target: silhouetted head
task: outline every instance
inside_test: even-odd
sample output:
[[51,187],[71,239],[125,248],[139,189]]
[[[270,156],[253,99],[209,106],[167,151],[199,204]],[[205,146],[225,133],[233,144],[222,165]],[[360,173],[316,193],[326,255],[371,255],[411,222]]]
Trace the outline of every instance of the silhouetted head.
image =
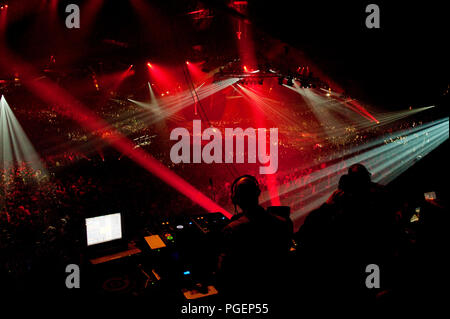
[[364,165],[357,163],[359,164],[354,164],[348,168],[348,175],[351,179],[351,181],[356,190],[358,190],[361,188],[365,188],[369,186],[371,181],[371,175],[370,173]]
[[244,175],[239,177],[235,180],[231,186],[231,199],[234,205],[238,206],[244,211],[249,209],[258,205],[258,199],[261,192],[258,181],[257,182],[256,178],[250,175]]
[[345,191],[349,190],[350,184],[349,176],[346,174],[345,174],[341,176],[339,180],[338,187],[340,190]]

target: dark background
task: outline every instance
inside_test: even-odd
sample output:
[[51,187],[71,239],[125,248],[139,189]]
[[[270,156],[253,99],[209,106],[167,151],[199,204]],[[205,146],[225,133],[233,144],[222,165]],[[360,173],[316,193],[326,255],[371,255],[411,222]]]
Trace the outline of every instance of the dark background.
[[[351,96],[383,108],[402,109],[409,106],[417,107],[437,104],[447,107],[448,97],[443,95],[449,86],[448,13],[443,1],[412,2],[408,1],[299,1],[280,0],[274,1],[248,0],[248,14],[242,15],[228,6],[229,0],[162,0],[146,1],[152,9],[146,22],[140,21],[129,0],[103,0],[102,8],[95,17],[95,21],[86,41],[75,44],[73,50],[85,53],[84,57],[103,56],[113,56],[123,64],[132,63],[132,59],[145,57],[183,59],[180,55],[186,52],[183,48],[202,43],[214,47],[211,56],[235,46],[235,36],[230,24],[230,17],[248,19],[254,27],[305,52],[312,61]],[[6,1],[12,6],[23,7],[22,15],[9,24],[8,41],[11,47],[29,59],[37,58],[41,54],[46,57],[67,47],[71,34],[79,31],[62,28],[63,36],[57,41],[52,35],[53,31],[42,28],[33,28],[37,16],[47,20],[39,7],[40,0]],[[187,13],[200,8],[209,8],[215,16],[210,26],[204,30],[194,29]],[[365,8],[370,2],[380,6],[381,29],[367,29],[365,25]],[[61,0],[58,4],[58,14],[62,27],[67,14],[63,11],[68,3],[78,3],[82,9],[87,0],[70,1]],[[127,49],[104,47],[103,38],[125,42],[129,45]]]
[[[399,104],[404,105],[429,105],[440,98],[449,85],[448,34],[448,15],[443,2],[431,1],[421,2],[399,1],[291,1],[279,0],[268,6],[259,1],[251,1],[250,12],[253,21],[270,32],[302,49],[325,70],[330,76],[349,88],[350,93],[370,100],[375,104],[394,107]],[[369,29],[365,28],[366,4],[376,3],[380,8],[380,29]]]

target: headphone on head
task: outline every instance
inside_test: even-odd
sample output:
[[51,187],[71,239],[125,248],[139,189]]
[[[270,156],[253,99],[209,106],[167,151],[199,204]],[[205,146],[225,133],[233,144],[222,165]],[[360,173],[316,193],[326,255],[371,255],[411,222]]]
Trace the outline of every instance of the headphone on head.
[[235,179],[231,185],[231,198],[233,205],[234,203],[235,209],[239,199],[239,194],[237,191],[237,186],[238,182],[246,180],[246,181],[250,181],[254,186],[255,190],[255,196],[259,196],[261,192],[260,188],[259,183],[255,177],[251,175],[243,175]]

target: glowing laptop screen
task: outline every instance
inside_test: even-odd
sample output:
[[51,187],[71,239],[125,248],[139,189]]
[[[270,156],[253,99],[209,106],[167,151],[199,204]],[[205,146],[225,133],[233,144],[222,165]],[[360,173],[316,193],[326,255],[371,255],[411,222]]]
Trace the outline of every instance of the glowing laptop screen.
[[90,218],[86,218],[86,222],[87,244],[89,246],[110,241],[120,239],[122,238],[122,234],[121,215],[119,212],[114,214],[104,215]]

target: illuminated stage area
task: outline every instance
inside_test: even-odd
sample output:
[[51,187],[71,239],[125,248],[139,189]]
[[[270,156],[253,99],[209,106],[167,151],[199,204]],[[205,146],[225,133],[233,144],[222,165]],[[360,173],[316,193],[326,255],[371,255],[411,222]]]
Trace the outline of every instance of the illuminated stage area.
[[[43,295],[82,296],[143,296],[155,304],[170,301],[180,313],[198,311],[193,305],[214,305],[229,302],[265,304],[251,309],[262,312],[268,307],[294,306],[298,299],[320,302],[347,298],[372,305],[397,302],[428,290],[421,258],[438,262],[441,228],[448,209],[444,155],[449,145],[448,74],[430,75],[429,67],[441,67],[443,53],[423,55],[424,50],[398,60],[400,53],[366,49],[385,41],[359,31],[349,32],[349,40],[361,40],[361,47],[352,49],[318,26],[300,40],[292,25],[295,15],[288,9],[273,8],[273,26],[264,19],[271,12],[252,1],[165,1],[123,0],[114,3],[101,0],[81,1],[69,10],[65,1],[30,0],[27,4],[13,1],[1,2],[0,23],[0,276],[2,295],[28,294],[43,290]],[[332,29],[333,12],[354,12],[332,6],[320,18],[325,30]],[[308,4],[302,9],[317,12],[298,26],[307,30],[318,17],[316,5]],[[428,70],[409,67],[418,57],[429,58]],[[369,267],[382,271],[381,283],[367,279]],[[349,21],[335,28],[345,34],[353,25]],[[399,50],[394,32],[386,41]],[[289,293],[295,285],[297,294]]]

